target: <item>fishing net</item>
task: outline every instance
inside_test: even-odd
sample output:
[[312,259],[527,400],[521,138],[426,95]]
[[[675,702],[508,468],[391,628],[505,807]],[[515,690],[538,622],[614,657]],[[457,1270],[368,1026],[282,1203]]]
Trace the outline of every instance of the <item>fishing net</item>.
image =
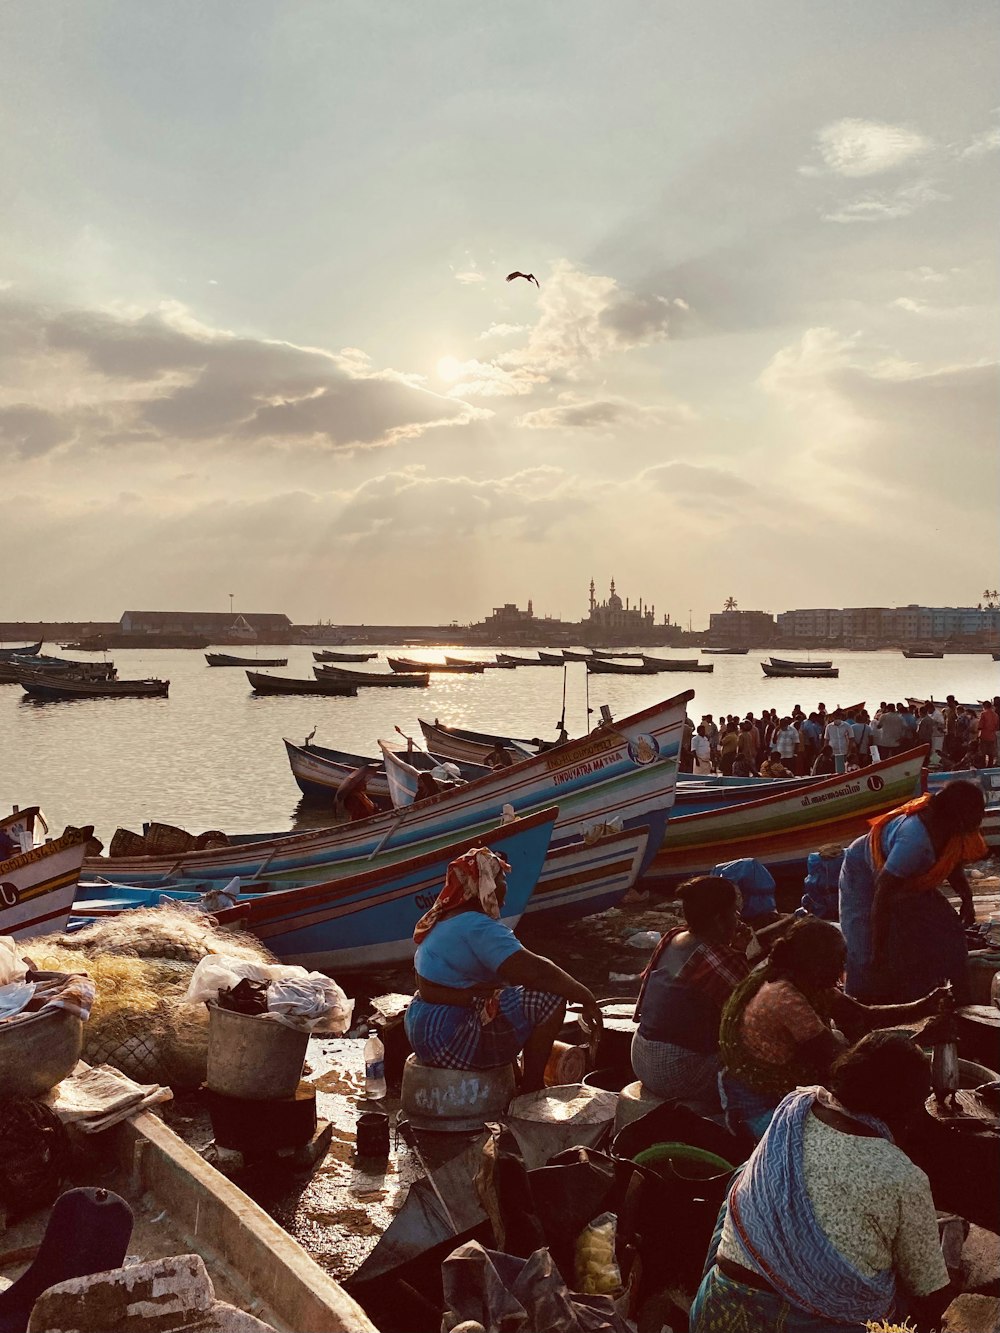
[[215,953],[254,961],[273,962],[272,956],[254,937],[220,930],[210,918],[188,910],[165,907],[129,911],[67,936],[46,936],[21,942],[21,949],[38,967],[66,972],[87,972],[96,985],[96,997],[89,1022],[85,1024],[82,1058],[92,1064],[109,1063],[140,1083],[156,1082],[182,1088],[197,1086],[205,1080],[207,1059],[208,1013],[204,1006],[184,1003],[183,999],[198,961]]

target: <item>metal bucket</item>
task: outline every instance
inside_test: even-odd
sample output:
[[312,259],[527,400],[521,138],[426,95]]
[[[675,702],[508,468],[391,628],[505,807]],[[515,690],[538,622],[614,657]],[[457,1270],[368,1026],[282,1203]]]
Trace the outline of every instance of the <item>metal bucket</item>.
[[513,1071],[510,1064],[487,1070],[452,1070],[422,1065],[412,1054],[405,1062],[401,1092],[401,1106],[410,1123],[417,1129],[463,1131],[477,1129],[487,1121],[503,1118],[515,1090]]
[[71,1073],[80,1058],[83,1041],[83,1024],[80,1018],[63,1009],[58,1009],[0,1024],[0,1100],[41,1097]]
[[206,1084],[211,1091],[232,1097],[253,1100],[277,1100],[293,1096],[301,1078],[310,1033],[291,1028],[275,1019],[228,1010],[209,1002],[210,1012]]

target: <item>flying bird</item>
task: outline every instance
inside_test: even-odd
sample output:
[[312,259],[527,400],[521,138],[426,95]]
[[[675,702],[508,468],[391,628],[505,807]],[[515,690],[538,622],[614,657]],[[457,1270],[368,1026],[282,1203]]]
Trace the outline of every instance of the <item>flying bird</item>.
[[541,287],[537,279],[533,273],[525,273],[518,271],[514,271],[507,275],[506,280],[508,283],[517,278],[521,278],[535,283],[536,287]]

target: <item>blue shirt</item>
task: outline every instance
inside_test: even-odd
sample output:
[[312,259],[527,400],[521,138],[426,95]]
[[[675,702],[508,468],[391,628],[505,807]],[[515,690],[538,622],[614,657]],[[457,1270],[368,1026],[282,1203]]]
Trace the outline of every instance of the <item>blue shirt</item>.
[[437,923],[415,951],[415,966],[418,976],[436,984],[457,989],[496,984],[498,967],[523,947],[508,926],[478,911],[464,911]]
[[[847,993],[853,995],[864,994],[869,980],[872,957],[871,916],[876,876],[870,853],[869,835],[865,834],[854,841],[846,851],[839,881],[840,923],[847,947]],[[936,860],[934,849],[922,820],[917,815],[899,816],[884,826],[881,836],[882,847],[886,854],[884,871],[901,879],[917,876],[929,870]]]

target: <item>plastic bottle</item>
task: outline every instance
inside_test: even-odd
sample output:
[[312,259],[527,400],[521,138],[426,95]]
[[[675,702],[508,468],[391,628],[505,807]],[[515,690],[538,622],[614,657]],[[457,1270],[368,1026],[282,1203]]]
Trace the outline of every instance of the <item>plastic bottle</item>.
[[384,1046],[376,1031],[372,1029],[365,1044],[364,1051],[365,1073],[365,1097],[370,1100],[381,1100],[386,1096],[387,1088],[384,1064]]

